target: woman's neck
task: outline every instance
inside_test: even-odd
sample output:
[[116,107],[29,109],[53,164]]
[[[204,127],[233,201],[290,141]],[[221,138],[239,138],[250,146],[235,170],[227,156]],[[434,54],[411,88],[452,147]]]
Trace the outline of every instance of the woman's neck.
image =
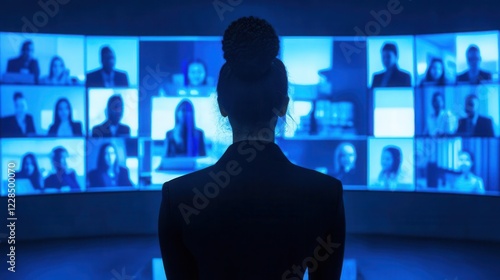
[[233,143],[234,143],[242,141],[252,141],[271,142],[275,142],[275,137],[274,130],[266,129],[264,129],[259,132],[255,133],[233,133]]

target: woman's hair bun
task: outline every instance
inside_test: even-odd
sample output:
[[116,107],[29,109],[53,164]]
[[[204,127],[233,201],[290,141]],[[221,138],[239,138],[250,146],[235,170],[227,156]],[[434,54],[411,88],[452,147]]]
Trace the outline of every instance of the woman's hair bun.
[[265,20],[254,17],[243,17],[231,23],[229,27],[225,31],[222,42],[222,48],[224,53],[224,57],[231,70],[242,80],[254,80],[259,78],[266,74],[272,66],[273,61],[277,57],[279,50],[279,39],[273,27]]

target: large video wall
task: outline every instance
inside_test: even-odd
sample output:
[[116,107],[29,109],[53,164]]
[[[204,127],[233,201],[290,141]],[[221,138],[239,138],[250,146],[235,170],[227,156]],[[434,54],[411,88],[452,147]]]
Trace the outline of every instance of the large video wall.
[[[45,34],[0,33],[1,166],[15,170],[17,196],[56,193],[106,191],[158,190],[165,181],[214,164],[231,143],[231,129],[227,120],[221,117],[216,102],[216,85],[219,71],[223,63],[220,37],[104,37]],[[499,31],[465,33],[379,37],[281,37],[280,57],[288,68],[290,101],[289,114],[277,129],[277,142],[293,163],[342,179],[345,190],[412,191],[499,195],[500,165]],[[7,195],[8,183],[7,172],[1,172],[1,195]]]

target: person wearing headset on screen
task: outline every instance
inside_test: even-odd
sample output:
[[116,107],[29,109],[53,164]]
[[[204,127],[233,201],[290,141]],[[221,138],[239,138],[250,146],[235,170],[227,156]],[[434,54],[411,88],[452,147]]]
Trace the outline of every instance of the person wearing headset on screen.
[[443,60],[439,58],[433,58],[429,64],[427,71],[424,78],[421,82],[420,85],[421,87],[428,86],[443,86],[447,84],[447,82]]
[[106,110],[107,119],[102,123],[93,127],[92,132],[92,137],[130,137],[130,127],[126,125],[120,123],[123,116],[124,107],[124,103],[122,97],[117,94],[112,96],[108,100]]
[[457,119],[455,115],[450,111],[445,109],[445,99],[444,95],[440,92],[435,92],[432,96],[432,106],[433,110],[430,115],[427,119],[427,125],[425,129],[424,135],[441,137],[444,136],[453,136],[457,128]]
[[22,43],[21,51],[19,57],[8,60],[7,72],[13,73],[30,74],[34,75],[34,83],[38,85],[39,73],[40,73],[38,61],[33,57],[34,49],[34,44],[32,40],[27,40]]
[[478,96],[474,94],[471,94],[466,97],[465,104],[465,111],[467,116],[459,120],[458,128],[456,133],[458,136],[469,137],[494,137],[493,120],[489,117],[479,115],[479,100]]
[[54,171],[54,173],[50,175],[45,179],[44,183],[45,189],[53,188],[62,191],[79,191],[81,190],[77,180],[76,172],[72,169],[68,167],[67,163],[67,159],[69,155],[65,147],[57,147],[52,150],[51,156],[51,160]]
[[116,62],[116,58],[113,50],[108,46],[102,46],[100,54],[102,68],[97,70],[96,70],[87,74],[86,81],[87,87],[128,87],[129,85],[128,77],[126,72],[114,69]]
[[48,136],[54,137],[58,136],[62,137],[75,136],[82,136],[82,123],[73,121],[72,116],[72,110],[71,105],[68,99],[64,98],[60,98],[56,103],[54,110],[53,117],[54,120],[48,131]]
[[21,179],[29,179],[32,185],[33,189],[39,190],[43,189],[43,180],[41,172],[39,169],[36,157],[33,153],[29,153],[23,156],[22,161],[21,170],[16,173],[16,178]]
[[473,154],[465,150],[461,150],[458,154],[459,168],[460,174],[455,180],[453,187],[453,189],[459,192],[476,193],[483,194],[485,193],[484,184],[482,178],[478,176],[473,173],[474,161]]
[[15,113],[14,115],[3,117],[0,124],[1,127],[2,137],[27,137],[36,135],[36,132],[32,115],[28,113],[28,105],[26,100],[24,96],[21,92],[15,92],[13,97]]
[[457,83],[462,83],[479,84],[482,82],[487,82],[492,80],[492,76],[490,72],[484,71],[480,69],[480,65],[482,60],[479,47],[476,45],[470,45],[467,50],[466,53],[467,64],[469,68],[468,70],[457,76]]
[[104,187],[127,186],[132,186],[132,182],[130,181],[128,168],[120,166],[119,162],[118,154],[116,146],[111,143],[106,143],[100,146],[97,161],[97,167],[93,170],[88,173],[88,187]]
[[45,76],[40,79],[40,84],[49,85],[72,85],[73,83],[70,77],[69,73],[69,69],[66,68],[64,62],[62,58],[58,56],[54,56],[51,61],[49,71],[49,75]]
[[175,112],[175,124],[174,128],[166,132],[165,147],[165,157],[191,157],[206,156],[204,136],[203,130],[197,129],[195,123],[194,108],[190,100],[184,99],[177,105]]
[[359,185],[363,184],[362,180],[362,176],[359,175],[356,166],[357,155],[355,146],[351,143],[347,142],[344,142],[339,144],[335,150],[334,157],[335,161],[334,164],[334,171],[331,175],[336,178],[340,180],[344,185]]
[[372,88],[379,87],[411,87],[411,75],[407,72],[399,69],[398,64],[398,51],[397,47],[395,43],[385,43],[382,48],[381,53],[382,63],[385,69],[385,70],[379,73],[374,74],[372,84]]
[[304,260],[318,254],[322,259],[309,272],[309,279],[323,280],[339,280],[342,270],[345,242],[345,221],[342,184],[339,180],[316,171],[300,167],[290,162],[275,142],[275,130],[278,118],[285,118],[289,100],[286,67],[277,57],[279,52],[279,38],[274,29],[267,21],[253,17],[243,17],[230,24],[223,35],[222,46],[226,62],[221,68],[217,88],[217,99],[221,115],[228,118],[233,132],[233,142],[215,165],[169,181],[163,185],[158,225],[159,242],[166,276],[168,280],[226,279],[301,279],[306,269]]

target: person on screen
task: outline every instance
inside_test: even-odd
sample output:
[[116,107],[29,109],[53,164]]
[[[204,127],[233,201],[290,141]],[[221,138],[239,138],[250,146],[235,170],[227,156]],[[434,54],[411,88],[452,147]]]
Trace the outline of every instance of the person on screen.
[[69,73],[69,69],[66,68],[64,62],[62,58],[58,56],[54,56],[52,59],[50,64],[49,75],[45,76],[40,79],[40,84],[49,85],[72,85],[73,83],[70,77]]
[[362,184],[362,178],[358,172],[356,166],[357,154],[355,146],[351,143],[347,142],[343,142],[336,147],[335,154],[334,171],[332,176],[338,179],[345,185],[357,185]]
[[484,71],[480,69],[480,65],[482,60],[479,47],[476,45],[470,45],[466,52],[467,64],[469,68],[468,70],[457,76],[457,82],[460,83],[466,82],[472,84],[479,84],[484,81],[492,81],[492,76],[490,72]]
[[35,156],[33,153],[29,153],[23,156],[22,161],[21,170],[16,173],[16,178],[21,179],[29,179],[34,189],[37,190],[43,189],[43,180],[42,175],[39,169],[37,161]]
[[424,78],[421,82],[420,86],[443,86],[447,84],[447,82],[443,60],[439,58],[433,58],[430,63]]
[[465,150],[463,150],[458,153],[459,168],[460,174],[456,179],[453,186],[454,190],[461,192],[474,193],[478,193],[482,194],[485,192],[484,185],[483,181],[481,177],[475,175],[472,171],[474,167],[474,159],[473,154]]
[[58,136],[61,137],[82,136],[82,123],[73,121],[72,116],[72,110],[71,105],[68,99],[64,98],[60,98],[56,103],[54,110],[53,117],[53,124],[49,126],[48,136],[54,137]]
[[493,121],[490,117],[484,116],[479,115],[479,100],[478,96],[474,94],[471,94],[466,97],[465,104],[465,111],[467,116],[459,120],[457,132],[457,136],[476,137],[494,137]]
[[88,187],[104,187],[127,186],[132,186],[132,182],[130,181],[128,169],[119,165],[119,161],[118,154],[116,146],[110,143],[106,143],[100,146],[97,161],[97,167],[93,170],[88,173]]
[[122,97],[118,94],[111,96],[108,100],[106,110],[106,114],[107,118],[104,122],[92,128],[92,137],[130,137],[130,127],[126,125],[120,123],[123,116],[124,107],[124,103]]
[[195,59],[189,63],[184,72],[185,80],[185,85],[194,87],[207,85],[207,68],[205,62],[199,59]]
[[402,152],[400,148],[396,146],[385,146],[382,152],[381,159],[381,165],[382,169],[379,174],[377,184],[378,186],[388,190],[395,190],[399,183],[401,176]]
[[177,105],[175,112],[175,127],[171,130],[167,131],[165,140],[166,152],[165,157],[191,157],[206,156],[204,136],[203,130],[197,129],[195,123],[194,108],[190,100],[184,99]]
[[51,157],[51,161],[54,171],[54,173],[50,175],[44,180],[44,184],[45,188],[53,188],[58,189],[64,191],[80,191],[80,187],[77,180],[76,172],[68,167],[67,163],[67,159],[69,156],[68,151],[63,147],[57,147],[52,150]]
[[1,125],[2,137],[25,137],[34,136],[36,133],[35,129],[34,122],[32,115],[28,114],[28,107],[27,102],[25,98],[21,92],[15,92],[13,97],[14,103],[15,115],[7,116],[2,119]]
[[[286,116],[289,99],[286,67],[278,57],[280,45],[279,38],[274,29],[267,21],[253,17],[243,17],[231,23],[224,33],[222,44],[225,62],[220,71],[217,86],[217,100],[221,115],[228,118],[233,134],[233,142],[214,165],[166,182],[163,186],[158,221],[159,242],[166,278],[170,280],[201,279],[200,275],[207,279],[302,279],[304,270],[297,272],[307,257],[318,255],[323,258],[308,273],[310,279],[340,280],[345,244],[345,220],[342,183],[331,176],[292,164],[274,140],[277,120]],[[329,249],[318,247],[318,240],[327,244]]]
[[116,62],[116,58],[113,50],[108,46],[102,46],[100,54],[102,68],[92,72],[88,73],[86,79],[87,87],[128,87],[129,85],[128,77],[126,72],[114,69]]
[[385,70],[379,73],[374,74],[372,84],[372,88],[379,87],[411,87],[411,75],[407,72],[399,69],[398,64],[398,50],[396,44],[392,43],[386,43],[382,48],[381,54],[383,66],[384,66]]
[[34,81],[36,85],[38,83],[39,75],[40,71],[38,61],[33,57],[34,49],[34,43],[30,40],[25,40],[22,45],[19,57],[8,60],[7,71],[11,73],[32,74],[34,77]]
[[445,108],[445,99],[444,95],[440,92],[435,92],[432,96],[432,110],[431,115],[427,119],[427,124],[424,135],[435,137],[451,136],[455,134],[457,119],[453,113]]

